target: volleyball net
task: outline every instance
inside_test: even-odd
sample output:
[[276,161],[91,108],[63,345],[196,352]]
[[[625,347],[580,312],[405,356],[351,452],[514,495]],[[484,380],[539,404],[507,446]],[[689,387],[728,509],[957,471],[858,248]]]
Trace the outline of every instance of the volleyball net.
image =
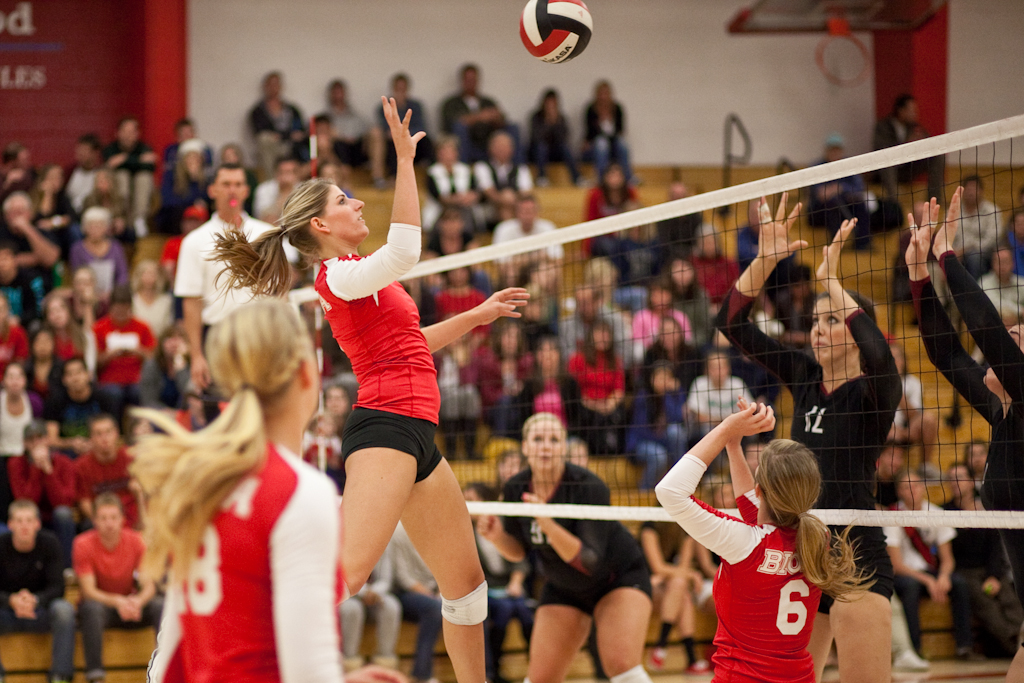
[[[436,355],[442,404],[438,442],[463,484],[478,482],[494,487],[516,467],[523,423],[533,412],[555,412],[569,429],[569,459],[595,471],[611,489],[612,506],[548,506],[509,502],[470,502],[474,514],[666,521],[652,490],[667,468],[734,406],[738,395],[772,404],[778,418],[774,433],[743,441],[748,460],[754,467],[765,440],[789,436],[795,407],[791,390],[713,328],[718,307],[757,246],[756,203],[765,196],[774,209],[782,193],[803,207],[790,239],[809,243],[778,268],[754,302],[751,319],[765,335],[809,355],[817,286],[814,274],[825,246],[843,219],[858,217],[860,226],[843,247],[840,274],[844,287],[867,296],[903,375],[904,396],[878,465],[876,492],[882,506],[920,507],[921,489],[905,480],[921,481],[932,505],[970,500],[982,480],[990,428],[930,362],[919,330],[903,253],[909,240],[907,218],[935,193],[944,210],[957,185],[968,185],[960,229],[963,262],[982,284],[1006,325],[1022,320],[1024,304],[1024,115],[677,199],[688,180],[686,170],[666,182],[592,190],[539,188],[510,207],[507,216],[542,229],[546,216],[555,217],[559,229],[492,244],[490,234],[475,237],[466,251],[449,246],[466,240],[474,222],[496,221],[476,208],[446,211],[424,240],[440,257],[423,259],[402,281],[419,305],[424,326],[471,306],[505,286],[525,286],[532,296],[520,320],[501,320],[460,340]],[[1024,528],[1024,514],[988,510],[816,510],[827,524]],[[734,508],[725,454],[710,467],[698,496],[721,508]],[[932,282],[966,350],[985,363],[954,307],[940,267],[929,265]],[[570,215],[565,202],[579,202],[579,213],[608,214],[576,224],[556,217]],[[317,300],[311,287],[292,292],[295,303]],[[834,144],[826,153],[842,156]],[[334,368],[344,374],[344,358]]]

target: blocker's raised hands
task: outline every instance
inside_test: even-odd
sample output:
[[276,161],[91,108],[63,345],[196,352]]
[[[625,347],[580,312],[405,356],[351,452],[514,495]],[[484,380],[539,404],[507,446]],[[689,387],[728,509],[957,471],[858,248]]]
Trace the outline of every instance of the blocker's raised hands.
[[915,281],[920,281],[928,278],[927,262],[932,243],[933,230],[938,221],[940,211],[936,199],[932,197],[931,202],[923,206],[922,216],[923,222],[920,226],[916,225],[916,220],[913,213],[908,214],[908,223],[910,230],[910,242],[906,250],[905,258],[908,268],[910,280]]
[[823,259],[816,272],[817,279],[821,282],[831,279],[838,279],[840,257],[843,244],[853,231],[857,224],[857,218],[844,220],[831,242],[822,249]]
[[786,210],[788,193],[783,193],[773,221],[770,206],[766,198],[761,199],[758,211],[760,228],[758,242],[758,256],[775,265],[797,250],[807,246],[807,242],[803,240],[790,241],[789,234],[799,215],[801,208],[801,204],[797,203],[787,217]]
[[947,252],[952,250],[959,227],[961,212],[961,202],[963,187],[958,187],[954,193],[947,210],[945,220],[941,228],[936,231],[933,247],[933,252],[937,259]]

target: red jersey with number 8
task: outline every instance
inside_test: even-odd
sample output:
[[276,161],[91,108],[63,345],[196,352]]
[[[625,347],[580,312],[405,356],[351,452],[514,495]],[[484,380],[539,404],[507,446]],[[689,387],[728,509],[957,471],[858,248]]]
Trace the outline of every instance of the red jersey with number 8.
[[225,501],[205,531],[196,559],[191,564],[187,581],[174,583],[168,591],[156,651],[151,661],[147,681],[171,683],[211,683],[229,680],[272,683],[295,681],[343,681],[337,613],[343,585],[339,562],[340,526],[336,490],[331,480],[283,449],[268,444],[267,459],[259,471],[243,479]]

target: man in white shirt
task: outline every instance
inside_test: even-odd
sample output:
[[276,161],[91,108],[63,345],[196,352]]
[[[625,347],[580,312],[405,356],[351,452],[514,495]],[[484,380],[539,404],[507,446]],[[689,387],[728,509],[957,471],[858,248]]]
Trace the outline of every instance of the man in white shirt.
[[[210,371],[203,352],[203,342],[206,329],[222,320],[230,313],[254,298],[251,291],[239,288],[231,289],[223,278],[218,284],[217,277],[224,269],[224,265],[211,259],[216,236],[230,230],[242,230],[250,242],[272,228],[270,224],[254,219],[241,209],[249,194],[244,169],[237,164],[221,164],[209,188],[209,193],[214,202],[216,211],[211,219],[190,233],[182,240],[173,294],[183,299],[183,323],[190,344],[192,381],[201,391],[211,383]],[[285,242],[290,261],[295,262],[298,254]]]
[[275,163],[275,176],[259,184],[255,189],[254,193],[253,212],[262,222],[274,223],[280,216],[283,204],[298,182],[299,178],[299,164],[297,160],[291,157],[281,157]]
[[[953,619],[957,658],[974,659],[969,589],[965,580],[956,572],[951,542],[958,534],[951,527],[885,527],[884,532],[895,575],[894,581],[895,591],[903,604],[907,624],[914,647],[919,653],[921,648],[921,630],[919,612],[919,604],[924,590],[934,602],[950,603]],[[929,503],[925,482],[918,473],[905,470],[896,476],[896,490],[899,501],[895,509],[902,510],[934,511],[942,508]]]
[[533,181],[529,166],[514,162],[515,144],[512,136],[502,130],[492,134],[488,142],[488,159],[474,163],[474,173],[478,190],[482,192],[487,203],[489,222],[497,223],[514,217],[516,198],[532,191]]
[[[501,222],[496,226],[491,244],[498,244],[533,235],[554,232],[557,228],[552,221],[539,217],[539,207],[536,198],[531,193],[519,197],[516,203],[515,217]],[[545,256],[553,261],[560,261],[565,257],[562,245],[555,244],[539,250],[511,257],[498,258],[500,264],[514,263],[517,268],[533,264]]]
[[983,186],[979,176],[971,175],[961,181],[963,188],[960,224],[954,242],[954,248],[963,258],[964,266],[975,279],[979,279],[985,271],[1001,235],[1003,226],[999,209],[991,202],[982,197]]
[[992,270],[979,279],[978,284],[983,289],[1003,318],[1016,320],[1024,309],[1024,277],[1014,274],[1014,254],[1008,245],[1002,245],[996,249],[991,261]]

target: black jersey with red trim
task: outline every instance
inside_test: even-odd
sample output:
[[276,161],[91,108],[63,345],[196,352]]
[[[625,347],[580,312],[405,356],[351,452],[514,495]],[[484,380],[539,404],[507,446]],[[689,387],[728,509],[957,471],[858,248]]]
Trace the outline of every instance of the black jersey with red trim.
[[[616,521],[567,519],[556,518],[556,522],[582,541],[582,550],[572,563],[565,563],[551,546],[536,520],[528,517],[504,517],[504,529],[528,552],[532,549],[537,551],[546,580],[563,591],[588,594],[610,584],[628,569],[646,561],[638,542],[622,524]],[[605,483],[587,469],[566,462],[564,473],[558,487],[547,502],[553,504],[610,505],[610,492]],[[521,503],[523,494],[532,491],[532,470],[528,468],[509,479],[503,490],[504,501]]]
[[783,345],[765,334],[748,319],[753,301],[732,288],[724,300],[715,324],[733,344],[783,381],[793,394],[795,408],[790,438],[807,446],[816,456],[822,478],[822,491],[816,507],[832,509],[874,509],[876,465],[902,395],[902,385],[892,356],[884,336],[875,323],[860,308],[849,316],[845,321],[859,350],[864,374],[848,381],[831,394],[823,387],[823,369],[814,358],[803,352]]

